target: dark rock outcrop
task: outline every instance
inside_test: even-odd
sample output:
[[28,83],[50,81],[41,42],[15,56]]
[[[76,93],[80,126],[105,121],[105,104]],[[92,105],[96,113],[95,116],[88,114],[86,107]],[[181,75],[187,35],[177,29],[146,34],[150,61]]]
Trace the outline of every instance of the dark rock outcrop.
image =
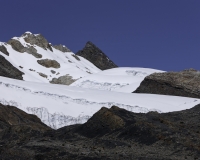
[[55,60],[45,59],[40,59],[42,60],[37,60],[38,64],[39,64],[47,68],[51,68],[49,67],[54,68],[60,68],[60,64]]
[[38,73],[41,77],[45,78],[49,77],[45,74],[43,73],[38,72],[40,73]]
[[0,76],[11,78],[16,79],[23,80],[23,77],[22,76],[24,73],[20,71],[16,68],[8,61],[1,55],[0,56]]
[[[26,149],[20,149],[20,146],[27,143],[28,142],[30,142],[32,138],[40,136],[45,132],[53,129],[50,128],[42,123],[40,119],[34,115],[31,115],[26,113],[15,107],[9,106],[5,106],[0,104],[0,159],[31,159],[34,157],[30,157],[30,153],[28,147],[26,152]],[[20,154],[20,150],[22,151]]]
[[150,75],[146,77],[145,78],[140,85],[134,92],[135,93],[147,93],[158,94],[169,95],[180,96],[189,97],[200,98],[200,72],[196,70],[192,69],[188,69],[190,70],[184,70],[180,72],[173,72],[155,73]]
[[6,55],[9,56],[9,52],[8,52],[6,47],[3,45],[0,46],[0,51]]
[[47,130],[52,130],[48,126],[41,122],[41,121],[37,116],[30,114],[28,114],[21,110],[15,107],[11,106],[7,106],[0,104],[0,125],[1,131],[5,129],[7,129],[11,127],[16,128],[22,128],[25,126],[27,126],[33,130],[39,130],[43,132]]
[[104,70],[118,67],[114,62],[109,59],[102,51],[91,42],[87,42],[84,48],[76,53],[78,55],[82,57],[83,57],[88,60],[92,63],[97,67],[102,70]]
[[80,160],[87,159],[103,159],[107,160],[124,159],[164,160],[171,159],[198,159],[200,156],[200,137],[199,125],[200,121],[199,117],[200,109],[200,104],[190,109],[182,111],[160,114],[156,112],[150,112],[146,114],[130,112],[114,106],[111,109],[103,108],[95,114],[84,124],[67,126],[57,130],[53,130],[41,123],[41,121],[35,116],[27,114],[14,107],[0,105],[0,159],[76,159]]
[[52,71],[51,69],[51,73],[54,74],[57,72],[53,70]]
[[67,74],[68,75],[61,76],[58,78],[53,78],[52,81],[49,82],[53,84],[58,84],[69,85],[76,81],[76,79],[73,79],[72,76],[71,76]]
[[60,44],[61,45],[54,45],[53,47],[56,49],[61,51],[62,52],[71,52],[71,50],[67,48],[67,47]]
[[80,61],[80,59],[77,55],[73,54],[72,55],[76,60]]

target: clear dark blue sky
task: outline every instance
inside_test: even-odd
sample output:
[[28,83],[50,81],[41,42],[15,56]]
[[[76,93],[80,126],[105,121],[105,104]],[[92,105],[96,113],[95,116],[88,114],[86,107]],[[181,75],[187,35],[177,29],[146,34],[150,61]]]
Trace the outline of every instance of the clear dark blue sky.
[[121,66],[144,67],[153,68],[170,71],[172,70],[176,71],[188,68],[194,68],[200,70],[200,0],[47,0],[49,1],[37,0],[32,1],[24,0],[0,0],[0,13],[1,17],[0,28],[0,41],[7,41],[14,36],[19,36],[26,31],[34,33],[41,33],[53,44],[64,44],[74,52],[82,49],[87,41],[91,41],[106,53],[117,65]]

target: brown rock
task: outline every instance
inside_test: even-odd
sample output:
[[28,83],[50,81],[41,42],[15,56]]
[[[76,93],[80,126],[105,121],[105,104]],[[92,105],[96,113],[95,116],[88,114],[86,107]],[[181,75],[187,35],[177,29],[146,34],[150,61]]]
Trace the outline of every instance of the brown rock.
[[45,59],[41,59],[43,60],[37,60],[38,64],[39,64],[47,68],[51,68],[49,67],[54,68],[60,68],[60,64],[55,60]]
[[71,52],[71,50],[67,48],[67,47],[60,44],[61,45],[54,45],[53,47],[56,49],[60,50],[62,52]]
[[76,81],[76,79],[74,79],[70,76],[67,74],[68,75],[61,76],[58,78],[54,78],[49,82],[53,84],[58,84],[69,85]]
[[32,45],[36,45],[46,50],[49,49],[51,51],[53,51],[51,46],[47,40],[40,34],[36,35],[28,33],[26,33],[21,36],[26,36],[24,39],[26,42],[31,44]]
[[135,93],[149,93],[156,94],[171,95],[178,96],[189,97],[200,98],[200,72],[196,70],[192,69],[188,69],[190,70],[184,70],[180,72],[173,72],[155,73],[150,75],[145,78],[140,85],[134,92]]

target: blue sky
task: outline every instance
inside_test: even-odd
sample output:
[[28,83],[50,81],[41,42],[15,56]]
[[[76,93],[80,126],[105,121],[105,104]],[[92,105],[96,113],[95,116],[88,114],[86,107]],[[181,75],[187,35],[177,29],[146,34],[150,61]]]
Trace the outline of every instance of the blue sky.
[[1,21],[0,28],[0,41],[7,41],[12,37],[19,36],[26,31],[34,33],[40,33],[46,37],[52,44],[64,44],[74,52],[82,49],[87,41],[91,41],[106,53],[117,65],[127,67],[145,67],[159,69],[169,71],[177,71],[189,68],[194,68],[200,70],[200,65],[199,61],[200,57],[200,0],[98,0],[50,0],[46,1],[36,0],[32,1],[22,0],[12,1],[14,0],[0,0],[1,3],[0,8]]

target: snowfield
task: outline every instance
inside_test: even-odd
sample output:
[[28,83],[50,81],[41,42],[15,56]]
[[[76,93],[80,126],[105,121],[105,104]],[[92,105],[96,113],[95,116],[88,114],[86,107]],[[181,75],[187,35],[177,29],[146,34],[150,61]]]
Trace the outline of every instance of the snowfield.
[[146,68],[128,67],[118,67],[120,68],[115,68],[107,70],[102,71],[88,76],[82,78],[71,84],[71,86],[75,86],[77,87],[94,89],[112,91],[125,92],[130,93],[136,90],[137,88],[145,77],[153,73],[160,72],[164,72],[164,71]]
[[172,96],[156,95],[113,92],[104,91],[91,89],[87,89],[69,86],[59,85],[44,83],[28,82],[6,78],[4,77],[0,77],[0,89],[2,94],[0,94],[0,103],[7,105],[12,105],[17,107],[28,113],[36,114],[45,124],[55,129],[68,125],[86,122],[90,117],[102,107],[104,106],[109,108],[113,105],[116,105],[120,107],[133,112],[137,112],[146,113],[150,111],[166,112],[177,111],[181,110],[188,109],[200,103],[200,99]]

